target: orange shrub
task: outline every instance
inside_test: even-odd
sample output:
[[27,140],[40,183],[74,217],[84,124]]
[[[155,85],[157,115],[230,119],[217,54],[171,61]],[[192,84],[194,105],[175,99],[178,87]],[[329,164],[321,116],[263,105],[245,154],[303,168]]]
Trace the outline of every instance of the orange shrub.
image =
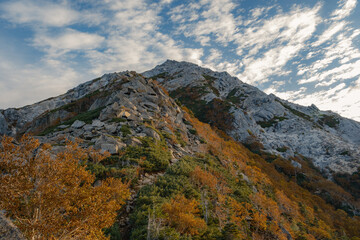
[[40,146],[39,141],[25,135],[17,145],[11,137],[3,137],[1,141],[0,154],[0,209],[5,209],[9,217],[13,218],[15,223],[28,239],[107,239],[103,234],[102,230],[111,226],[114,222],[118,211],[130,195],[128,186],[117,179],[110,178],[103,181],[101,185],[96,187],[92,186],[96,177],[78,163],[87,158],[88,154],[74,142],[68,142],[65,150],[55,155],[51,155],[49,151],[51,147],[45,144]]
[[165,203],[162,205],[162,209],[166,216],[166,223],[173,227],[182,234],[186,234],[195,235],[199,234],[199,231],[206,229],[206,224],[204,220],[198,217],[197,216],[199,212],[198,205],[200,204],[195,200],[186,199],[183,195],[177,195],[172,199],[170,203]]

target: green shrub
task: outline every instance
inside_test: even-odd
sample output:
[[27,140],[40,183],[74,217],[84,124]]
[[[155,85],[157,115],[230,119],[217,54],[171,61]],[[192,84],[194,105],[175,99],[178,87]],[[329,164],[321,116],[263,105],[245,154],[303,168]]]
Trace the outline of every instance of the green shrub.
[[311,121],[311,117],[308,115],[304,113],[292,108],[288,105],[278,100],[275,101],[277,101],[284,107],[294,114],[295,115],[309,121]]
[[141,139],[142,145],[140,146],[130,146],[126,148],[125,153],[121,158],[123,160],[128,160],[137,162],[140,166],[144,168],[144,170],[148,172],[161,171],[165,170],[169,164],[171,157],[166,144],[165,141],[158,141],[150,137],[146,137]]
[[181,146],[181,147],[185,147],[187,144],[183,138],[179,130],[178,129],[175,133],[176,138],[179,143]]
[[319,118],[318,122],[322,127],[325,124],[326,125],[333,128],[337,127],[339,123],[339,118],[338,120],[335,116],[327,115],[322,115],[320,119]]
[[121,133],[122,133],[123,137],[127,137],[126,136],[131,134],[131,130],[129,126],[127,125],[122,125],[120,129]]
[[273,118],[267,121],[258,121],[257,124],[258,124],[263,128],[265,128],[273,126],[279,122],[286,120],[288,118],[284,117],[274,116]]
[[38,135],[40,136],[44,136],[50,133],[57,131],[58,126],[63,125],[71,125],[77,120],[82,121],[88,124],[92,123],[92,120],[96,119],[99,117],[101,110],[105,107],[101,107],[94,110],[83,112],[79,114],[74,117],[67,120],[54,126],[49,127],[47,128]]
[[123,118],[112,118],[110,122],[121,123],[122,122],[126,122],[127,120]]
[[164,72],[160,73],[152,77],[152,79],[157,80],[158,78],[162,78],[165,79],[168,74],[167,72]]
[[279,152],[283,152],[283,153],[287,151],[288,149],[288,147],[284,146],[282,147],[277,148],[275,149]]
[[242,93],[238,96],[235,96],[235,95],[239,90],[239,88],[236,88],[229,92],[229,93],[226,98],[229,101],[235,104],[240,104],[242,100],[242,98],[246,97],[247,96]]
[[197,129],[189,129],[189,132],[194,135],[198,135],[197,131],[195,130]]
[[218,218],[215,212],[216,204],[216,194],[209,192],[204,193],[204,189],[196,183],[194,183],[191,174],[197,165],[210,173],[216,174],[227,183],[225,185],[231,189],[231,197],[241,202],[249,202],[249,197],[252,192],[252,188],[244,181],[239,181],[227,169],[223,167],[218,159],[210,155],[199,155],[195,157],[185,156],[168,168],[163,176],[157,178],[154,184],[145,186],[139,191],[138,196],[134,210],[130,216],[131,230],[130,239],[134,240],[141,239],[146,239],[148,232],[148,221],[150,216],[152,220],[162,221],[165,217],[161,207],[163,203],[168,202],[175,196],[180,194],[185,196],[188,199],[196,199],[199,203],[200,217],[204,219],[205,217],[204,199],[207,199],[207,227],[206,231],[194,236],[184,234],[182,235],[173,228],[166,225],[159,226],[158,233],[151,232],[151,239],[210,239],[208,240],[225,239],[234,235],[228,233],[232,231],[230,226],[226,227],[226,231],[220,227]]

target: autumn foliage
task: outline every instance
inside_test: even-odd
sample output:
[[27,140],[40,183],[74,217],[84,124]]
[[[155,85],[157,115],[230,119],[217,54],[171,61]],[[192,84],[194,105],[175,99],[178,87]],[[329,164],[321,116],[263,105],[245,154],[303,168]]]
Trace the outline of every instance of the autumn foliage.
[[28,239],[107,239],[101,230],[110,227],[115,221],[116,213],[121,207],[129,196],[128,186],[117,179],[109,178],[94,186],[95,177],[79,164],[90,156],[94,157],[99,162],[99,154],[92,151],[89,152],[79,147],[78,143],[68,142],[63,151],[56,154],[51,151],[51,147],[46,144],[40,144],[39,141],[25,135],[17,144],[11,137],[2,137],[0,151],[0,209],[6,210],[7,217],[11,218]]
[[173,227],[182,234],[186,234],[195,235],[199,234],[199,230],[200,231],[207,227],[205,221],[197,216],[199,212],[198,206],[199,204],[196,200],[192,199],[192,200],[187,199],[182,195],[177,195],[168,203],[163,203],[162,209],[166,216],[166,221],[169,225]]
[[217,180],[215,176],[208,172],[204,170],[203,170],[198,166],[196,166],[193,172],[190,173],[191,177],[195,183],[199,185],[199,186],[211,188],[210,189],[213,191],[216,189],[217,185]]
[[[291,181],[288,181],[287,177],[281,174],[261,157],[247,150],[244,146],[228,137],[224,133],[209,126],[192,117],[191,113],[185,116],[199,134],[207,143],[208,151],[219,159],[223,166],[235,177],[241,173],[245,175],[249,184],[255,187],[256,191],[252,193],[248,202],[242,202],[234,199],[228,194],[223,195],[218,192],[217,198],[218,202],[215,208],[215,215],[219,216],[220,223],[235,224],[241,232],[236,236],[240,239],[246,238],[259,239],[287,239],[291,237],[295,239],[338,239],[346,236],[360,236],[360,219],[356,217],[351,217],[341,210],[336,210],[322,199]],[[192,174],[193,182],[211,186],[211,177],[203,170],[196,169],[197,174]],[[243,181],[242,175],[239,180]],[[231,217],[226,220],[226,216]]]

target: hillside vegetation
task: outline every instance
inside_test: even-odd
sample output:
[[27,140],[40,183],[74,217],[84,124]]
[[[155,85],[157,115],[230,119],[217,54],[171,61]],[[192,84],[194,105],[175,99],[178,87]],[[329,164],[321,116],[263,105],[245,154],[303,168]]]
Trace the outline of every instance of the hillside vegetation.
[[[291,104],[286,107],[274,100],[281,111],[289,111],[287,115],[270,116],[266,119],[255,119],[255,115],[243,112],[242,117],[253,121],[256,132],[246,128],[246,139],[244,143],[234,136],[239,126],[237,112],[232,111],[235,106],[241,106],[248,96],[239,88],[224,95],[213,76],[202,74],[201,80],[204,87],[190,86],[172,89],[164,83],[174,80],[169,74],[160,74],[157,81],[134,72],[124,72],[106,75],[71,90],[66,94],[17,111],[28,114],[14,122],[8,116],[8,130],[19,138],[2,137],[0,148],[0,208],[29,239],[130,239],[134,240],[151,239],[202,239],[206,240],[247,239],[332,239],[357,240],[360,235],[359,203],[356,188],[358,173],[347,174],[335,173],[333,181],[328,180],[312,159],[298,153],[290,155],[292,146],[278,144],[272,153],[262,141],[260,127],[264,133],[288,121],[303,119],[323,135],[323,128],[342,123],[328,117],[320,116],[316,119],[304,117]],[[343,150],[341,157],[348,158],[352,154]],[[216,98],[205,99],[210,90]],[[21,133],[33,134],[32,138]],[[260,106],[265,99],[256,102]]]

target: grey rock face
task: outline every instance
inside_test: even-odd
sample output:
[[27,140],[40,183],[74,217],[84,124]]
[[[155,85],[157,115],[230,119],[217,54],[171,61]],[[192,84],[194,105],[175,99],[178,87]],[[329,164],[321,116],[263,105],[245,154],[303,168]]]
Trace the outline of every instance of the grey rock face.
[[0,133],[5,134],[10,134],[8,133],[9,131],[8,124],[3,114],[0,111]]
[[77,120],[70,126],[74,128],[79,128],[83,127],[86,123],[82,121]]
[[120,149],[125,147],[126,145],[123,143],[118,139],[116,139],[113,137],[105,135],[102,135],[96,140],[95,145],[95,149],[100,149],[103,151],[107,151],[111,154],[117,154]]
[[95,119],[97,120],[93,120],[92,125],[92,127],[96,128],[100,128],[104,126],[105,125],[102,121]]
[[[305,107],[282,100],[271,94],[267,95],[258,89],[243,82],[225,72],[215,72],[188,62],[167,61],[142,75],[148,78],[165,73],[165,77],[155,79],[170,92],[185,87],[199,87],[206,90],[200,99],[208,103],[214,99],[218,99],[228,103],[230,107],[227,111],[233,116],[232,129],[227,131],[229,135],[242,142],[255,138],[263,144],[266,151],[286,158],[299,154],[312,159],[315,165],[325,172],[342,172],[353,173],[360,165],[360,123],[340,116],[332,112],[319,110],[315,105]],[[72,135],[89,141],[100,136],[105,133],[124,137],[129,130],[131,134],[135,133],[139,136],[145,135],[158,138],[155,132],[135,132],[136,127],[146,121],[154,121],[160,126],[165,118],[176,124],[179,129],[186,130],[181,110],[173,101],[155,86],[151,79],[147,79],[139,75],[127,71],[118,73],[106,74],[99,78],[80,85],[64,94],[35,104],[16,109],[8,109],[0,111],[0,134],[6,134],[14,136],[20,133],[33,132],[41,126],[50,126],[57,121],[64,122],[73,116],[73,112],[84,113],[84,107],[88,111],[100,111],[90,125],[88,120],[84,126],[82,121],[76,121],[62,129],[58,126],[55,132],[46,135],[50,138],[59,134]],[[100,149],[107,149],[115,153],[119,149],[105,145]],[[164,125],[163,130],[168,133],[169,129]],[[135,140],[130,144],[135,144]],[[110,144],[106,142],[101,144]]]
[[152,77],[160,74],[165,77],[157,79],[169,92],[186,87],[196,87],[204,89],[200,99],[208,103],[214,99],[219,99],[232,105],[229,112],[233,117],[232,128],[226,132],[240,142],[245,142],[250,138],[254,137],[264,145],[266,151],[286,158],[299,154],[312,159],[315,165],[325,172],[339,172],[354,173],[360,166],[360,123],[349,119],[344,118],[333,112],[320,110],[314,105],[307,107],[294,104],[276,97],[272,94],[268,95],[256,88],[244,83],[224,72],[220,73],[186,62],[178,62],[169,60],[142,74],[147,77]]

